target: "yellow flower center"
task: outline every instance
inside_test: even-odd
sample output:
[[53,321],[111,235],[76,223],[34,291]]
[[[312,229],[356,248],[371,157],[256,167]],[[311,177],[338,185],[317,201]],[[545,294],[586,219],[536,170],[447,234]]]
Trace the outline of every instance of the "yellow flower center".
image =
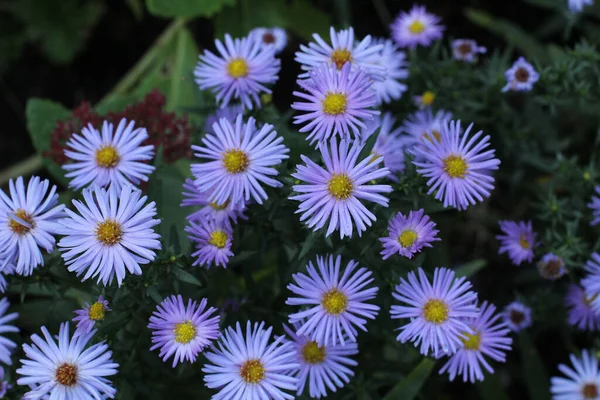
[[350,62],[351,62],[352,58],[352,54],[351,53],[348,49],[344,48],[345,49],[338,49],[334,51],[331,55],[331,59],[332,61],[336,66],[338,70],[342,68],[345,63]]
[[22,235],[26,234],[35,227],[35,224],[32,217],[25,210],[19,209],[13,214],[17,217],[28,224],[29,226],[22,224],[11,218],[9,218],[9,226],[12,231],[17,234]]
[[214,230],[210,235],[210,239],[209,237],[208,243],[220,249],[224,248],[226,244],[228,237],[226,233],[224,231],[220,230]]
[[242,59],[234,59],[227,65],[227,72],[232,78],[236,79],[247,76],[249,71],[248,65],[246,61]]
[[452,178],[464,178],[466,174],[468,166],[465,160],[460,156],[451,155],[443,160],[444,164],[444,171]]
[[426,106],[430,106],[434,101],[436,97],[435,93],[431,91],[425,91],[422,95],[421,97],[421,101],[422,105]]
[[61,385],[70,387],[77,385],[78,371],[77,366],[72,364],[64,363],[57,368],[55,373],[55,377],[57,382]]
[[96,236],[98,240],[105,245],[110,246],[117,244],[120,240],[122,236],[123,232],[120,226],[116,221],[109,219],[98,224],[96,230]]
[[418,20],[414,20],[408,27],[409,31],[414,34],[419,34],[421,33],[425,30],[425,26],[426,27],[424,23]]
[[443,301],[436,299],[429,299],[425,304],[423,308],[423,315],[426,320],[435,324],[440,324],[447,320],[448,316],[449,310],[447,306]]
[[463,343],[465,349],[468,350],[477,350],[480,348],[481,340],[481,334],[476,332],[474,333],[476,334],[470,334],[466,332],[462,332],[465,337],[466,338],[460,338]]
[[262,363],[257,359],[249,360],[242,364],[240,371],[240,375],[246,383],[256,384],[260,382],[264,378],[265,374],[265,369]]
[[191,321],[187,321],[180,323],[176,324],[174,329],[175,335],[175,340],[177,343],[186,344],[192,341],[196,336],[196,329],[194,325],[193,325]]
[[402,247],[406,248],[411,246],[416,240],[418,237],[417,233],[413,230],[404,230],[398,238],[398,240]]
[[346,94],[340,93],[335,93],[329,92],[326,96],[322,103],[322,109],[325,114],[332,115],[339,115],[345,112],[347,104],[347,98]]
[[524,249],[528,249],[532,246],[531,245],[528,240],[526,235],[521,233],[519,241],[520,246]]
[[233,174],[243,172],[248,168],[249,163],[249,159],[246,153],[238,149],[231,150],[227,150],[223,155],[223,163],[227,172]]
[[96,161],[99,166],[106,168],[114,168],[119,163],[120,157],[117,151],[114,147],[110,146],[104,146],[96,151]]
[[333,174],[328,183],[328,190],[331,195],[335,198],[339,200],[344,200],[351,196],[353,192],[353,185],[351,180],[347,174]]
[[94,321],[103,320],[105,316],[105,307],[103,303],[97,302],[90,306],[88,313],[90,319]]
[[209,204],[213,209],[218,211],[226,209],[230,203],[230,202],[228,199],[226,202],[221,205],[215,202],[212,202]]
[[599,391],[597,385],[593,383],[586,383],[583,387],[581,391],[582,395],[583,395],[584,399],[595,399],[599,396]]
[[305,344],[301,351],[303,360],[307,363],[312,364],[318,364],[324,362],[325,358],[325,351],[324,347],[320,347],[315,341],[310,341]]
[[340,291],[336,289],[332,289],[323,295],[321,304],[324,309],[329,313],[337,316],[346,310],[348,306],[348,299],[346,295]]

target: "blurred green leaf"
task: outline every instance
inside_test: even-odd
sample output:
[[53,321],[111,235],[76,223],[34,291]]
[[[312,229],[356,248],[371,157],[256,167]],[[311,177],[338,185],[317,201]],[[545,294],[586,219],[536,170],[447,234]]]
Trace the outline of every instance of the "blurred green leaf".
[[470,278],[487,265],[487,261],[484,259],[477,259],[462,265],[455,270],[455,274],[457,278],[464,277]]
[[481,396],[481,400],[510,400],[506,392],[506,388],[503,386],[498,377],[498,374],[491,374],[487,373],[485,377],[484,381],[476,383],[476,387],[478,391]]
[[329,26],[333,25],[329,14],[322,11],[317,8],[308,0],[293,0],[289,7],[288,15],[292,16],[289,21],[288,25],[286,27],[299,36],[306,40],[312,40],[312,34],[315,33],[328,37]]
[[195,18],[196,17],[210,17],[221,10],[225,5],[234,5],[237,0],[146,0],[146,4],[149,12],[154,15],[162,17],[172,18],[177,17]]
[[193,81],[192,72],[196,64],[199,51],[193,37],[187,28],[183,28],[178,33],[175,39],[174,54],[172,55],[173,61],[173,68],[170,75],[170,81],[169,90],[167,93],[167,101],[166,110],[177,110],[183,107],[195,105],[195,93],[198,89]]
[[190,273],[180,268],[173,268],[172,271],[176,278],[183,282],[189,283],[194,285],[197,286],[201,287],[203,286],[199,279]]
[[530,395],[530,399],[535,400],[550,400],[549,383],[549,378],[542,361],[535,346],[530,337],[528,332],[520,332],[518,339],[519,347],[521,356],[523,380],[526,384]]
[[408,376],[403,379],[391,389],[383,399],[384,400],[411,400],[415,398],[431,373],[435,365],[435,361],[425,357],[410,373]]

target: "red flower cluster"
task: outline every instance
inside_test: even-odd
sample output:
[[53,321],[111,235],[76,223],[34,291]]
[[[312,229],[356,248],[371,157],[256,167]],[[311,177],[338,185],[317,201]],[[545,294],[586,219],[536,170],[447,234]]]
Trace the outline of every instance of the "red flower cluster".
[[60,165],[66,163],[68,159],[64,154],[65,144],[73,133],[79,133],[83,127],[90,123],[99,130],[103,121],[107,120],[117,125],[122,118],[136,121],[136,127],[143,127],[147,129],[149,137],[143,144],[153,144],[157,150],[162,147],[163,160],[169,163],[185,157],[191,157],[191,126],[186,116],[177,117],[174,112],[167,113],[163,108],[166,102],[164,95],[155,89],[147,94],[143,100],[127,107],[122,112],[110,112],[104,117],[97,114],[87,102],[82,102],[73,112],[69,119],[57,122],[55,128],[51,134],[51,143],[50,150],[44,154]]

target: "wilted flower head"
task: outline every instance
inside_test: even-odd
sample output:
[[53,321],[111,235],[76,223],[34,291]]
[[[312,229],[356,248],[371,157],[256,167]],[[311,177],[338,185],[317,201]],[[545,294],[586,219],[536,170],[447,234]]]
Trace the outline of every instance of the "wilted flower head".
[[548,253],[543,256],[541,260],[537,263],[537,267],[540,274],[542,278],[550,280],[554,280],[558,279],[563,276],[566,272],[565,263],[562,257],[556,255],[552,253]]
[[391,27],[392,33],[392,37],[400,47],[405,47],[414,48],[418,45],[427,47],[435,40],[442,38],[445,27],[439,24],[440,18],[427,12],[425,6],[414,5],[412,9],[408,12],[401,12],[396,18]]
[[531,64],[526,61],[522,56],[505,72],[505,76],[507,83],[502,90],[502,92],[513,91],[528,91],[532,90],[533,86],[539,79],[539,75],[535,70]]
[[504,308],[503,313],[503,320],[506,325],[513,331],[518,332],[530,326],[532,322],[531,309],[522,303],[518,301],[514,301]]
[[464,61],[469,63],[473,63],[477,58],[478,54],[485,54],[487,50],[484,46],[478,46],[475,40],[469,39],[457,39],[452,42],[452,50],[454,59]]
[[254,29],[249,33],[249,37],[261,44],[261,47],[273,46],[276,53],[280,53],[286,47],[287,41],[287,35],[285,30],[281,28],[277,27],[268,28],[260,27]]

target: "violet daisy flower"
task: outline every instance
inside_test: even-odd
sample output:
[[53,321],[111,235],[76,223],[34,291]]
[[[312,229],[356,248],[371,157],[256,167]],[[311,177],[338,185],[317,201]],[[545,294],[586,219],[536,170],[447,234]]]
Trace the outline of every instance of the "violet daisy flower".
[[392,31],[392,37],[399,47],[405,47],[414,48],[420,45],[427,47],[434,41],[442,38],[445,27],[439,24],[440,18],[427,12],[425,6],[414,5],[409,12],[400,12],[390,27]]
[[78,276],[84,274],[82,281],[98,276],[98,282],[108,286],[116,276],[119,287],[128,272],[137,275],[143,274],[140,265],[147,264],[155,259],[155,250],[161,250],[160,237],[152,228],[161,221],[153,218],[157,214],[155,202],[146,203],[148,198],[139,190],[128,185],[118,190],[112,185],[108,191],[102,188],[84,189],[83,194],[84,201],[73,200],[73,204],[80,214],[67,210],[68,218],[60,220],[62,228],[57,232],[65,236],[59,241],[58,246],[69,271],[76,272]]
[[417,167],[417,172],[428,178],[429,194],[436,192],[435,198],[443,202],[444,207],[451,206],[461,210],[482,201],[489,196],[494,187],[494,179],[490,172],[497,169],[501,161],[494,157],[495,149],[488,149],[490,137],[489,135],[482,137],[483,132],[479,131],[470,138],[471,123],[463,133],[460,121],[451,121],[442,125],[440,141],[434,140],[425,141],[422,146],[416,146],[414,150],[421,161],[412,161]]
[[405,53],[399,50],[391,39],[378,38],[373,41],[374,44],[381,44],[383,47],[376,60],[386,70],[385,79],[380,81],[374,81],[372,87],[376,95],[376,104],[379,105],[400,99],[402,95],[407,89],[407,85],[401,82],[409,76],[408,64]]
[[502,92],[513,91],[531,91],[534,85],[539,79],[539,75],[535,70],[533,66],[522,57],[520,57],[505,73],[507,84],[503,87]]
[[410,211],[407,216],[399,212],[390,221],[388,225],[389,236],[380,238],[384,248],[381,252],[382,259],[387,259],[396,253],[410,259],[424,247],[432,247],[432,242],[441,240],[435,236],[439,231],[435,229],[436,225],[427,215],[423,215],[425,210],[421,209],[417,211]]
[[578,13],[582,12],[585,6],[588,5],[592,5],[594,4],[594,0],[568,0],[568,4],[569,10],[573,13]]
[[50,186],[50,182],[35,176],[30,178],[26,188],[22,177],[18,177],[15,183],[11,178],[9,182],[9,196],[0,188],[0,263],[0,269],[4,270],[9,264],[15,266],[16,274],[30,276],[36,267],[45,265],[41,249],[51,254],[55,246],[55,240],[53,236],[60,227],[57,220],[64,215],[64,205],[59,205],[55,186]]
[[23,348],[26,358],[21,360],[22,366],[16,372],[23,377],[17,380],[17,385],[28,385],[32,390],[25,394],[25,399],[66,399],[64,400],[114,398],[116,391],[112,384],[106,377],[116,375],[119,364],[112,362],[112,352],[104,342],[98,343],[86,348],[96,331],[76,337],[71,338],[69,334],[69,323],[63,323],[60,327],[59,336],[52,336],[45,326],[41,328],[44,338],[34,333],[31,337],[33,345],[23,344]]
[[508,336],[510,331],[503,322],[499,322],[501,315],[495,314],[496,308],[494,305],[483,302],[481,305],[481,315],[472,322],[468,323],[474,333],[464,333],[466,338],[462,339],[462,347],[455,353],[450,358],[438,373],[442,374],[446,371],[449,375],[449,380],[453,381],[456,376],[462,375],[463,381],[473,383],[484,380],[484,369],[491,374],[495,371],[489,364],[485,357],[486,356],[497,362],[506,362],[506,352],[511,350],[512,339]]
[[518,266],[525,261],[530,262],[533,260],[537,234],[533,230],[531,221],[499,221],[500,228],[503,234],[495,236],[500,242],[499,254],[507,253],[510,259],[514,265]]
[[532,315],[531,310],[529,307],[518,301],[514,301],[505,307],[503,311],[502,316],[504,322],[513,332],[518,332],[530,326],[532,322]]
[[[590,224],[592,226],[596,225],[600,223],[600,197],[596,196],[592,196],[592,200],[588,205],[588,206],[592,211],[593,218]],[[595,189],[596,193],[600,196],[600,186],[596,186]]]
[[190,225],[185,228],[189,238],[196,244],[196,251],[191,255],[197,259],[192,266],[200,265],[209,268],[213,265],[219,266],[226,268],[229,258],[234,255],[231,249],[233,234],[233,230],[229,221],[227,220],[218,221],[206,217],[194,221],[190,221]]
[[220,390],[211,399],[216,400],[237,400],[254,399],[258,400],[279,399],[291,400],[295,397],[288,392],[297,390],[297,378],[290,376],[289,371],[299,367],[295,360],[293,344],[285,339],[285,336],[279,336],[273,342],[269,344],[272,331],[272,327],[265,328],[264,322],[256,323],[247,322],[245,334],[238,322],[235,329],[228,327],[217,344],[206,355],[208,362],[202,370],[205,374],[204,380],[208,388]]
[[477,58],[478,54],[485,54],[488,50],[482,46],[478,46],[476,41],[471,39],[457,39],[452,42],[452,46],[453,58],[457,60],[464,61],[469,63],[473,63]]
[[0,399],[4,398],[8,390],[12,388],[12,384],[11,386],[5,379],[5,375],[4,370],[1,366],[0,369]]
[[5,333],[14,333],[19,332],[18,328],[9,323],[19,317],[19,313],[14,313],[6,314],[10,304],[7,298],[2,298],[0,301],[0,362],[1,362],[7,365],[12,365],[11,355],[14,349],[17,345],[11,340],[4,336]]
[[154,157],[154,145],[141,145],[149,136],[146,128],[139,128],[134,129],[135,121],[128,121],[123,117],[115,130],[113,124],[104,120],[101,133],[90,124],[82,129],[81,135],[75,133],[67,143],[66,156],[75,162],[69,164],[65,164],[62,168],[68,171],[65,176],[71,179],[68,186],[77,190],[85,186],[95,186],[106,187],[111,184],[119,189],[123,186],[129,184],[138,185],[141,181],[148,182],[148,175],[154,171],[155,167],[146,163]]
[[300,220],[308,222],[308,227],[316,231],[321,228],[329,221],[326,236],[339,229],[341,238],[346,236],[352,237],[354,223],[359,236],[377,219],[359,200],[366,200],[387,207],[389,200],[379,193],[389,193],[393,189],[388,185],[375,185],[369,184],[374,180],[387,176],[390,171],[386,168],[378,168],[379,164],[383,161],[381,157],[374,159],[371,155],[357,164],[357,160],[364,145],[354,142],[348,151],[348,141],[341,141],[338,148],[337,140],[333,138],[329,146],[325,145],[321,146],[320,151],[326,168],[321,167],[304,155],[300,156],[306,165],[297,165],[297,172],[291,175],[305,184],[294,185],[292,190],[300,194],[290,197],[291,200],[299,200],[300,204],[296,213],[302,213]]
[[453,114],[444,110],[439,110],[434,114],[431,108],[425,108],[414,113],[408,116],[401,127],[401,130],[409,134],[417,145],[433,139],[437,141],[441,141],[442,127],[450,121]]
[[307,384],[310,397],[319,398],[327,396],[327,389],[334,392],[348,384],[355,373],[349,368],[358,366],[358,362],[349,357],[358,354],[358,345],[353,342],[326,346],[318,344],[308,336],[296,334],[305,321],[297,321],[293,326],[293,330],[284,324],[285,332],[293,342],[296,354],[296,361],[300,366],[292,373],[298,380],[297,396],[302,395]]
[[233,203],[228,201],[221,205],[209,200],[213,192],[201,192],[192,179],[186,179],[184,184],[183,199],[181,206],[200,206],[201,208],[186,217],[190,221],[198,221],[205,218],[210,219],[214,219],[217,223],[221,223],[227,221],[237,222],[238,217],[242,219],[248,219],[244,214],[245,207],[244,203]]
[[207,309],[207,299],[203,298],[199,303],[189,298],[186,306],[181,295],[172,295],[164,300],[157,307],[150,319],[148,328],[152,330],[152,341],[153,345],[150,350],[160,349],[159,357],[165,362],[173,355],[173,368],[180,362],[188,361],[194,363],[198,354],[201,352],[220,336],[219,327],[220,316],[211,316],[218,310],[212,307]]
[[600,254],[595,252],[591,254],[591,258],[586,262],[585,269],[587,273],[586,277],[582,279],[581,284],[585,291],[586,295],[590,300],[590,306],[592,310],[600,315],[600,299],[598,295],[600,292]]
[[577,357],[573,354],[569,355],[573,368],[563,364],[559,364],[558,369],[567,377],[552,377],[550,391],[553,396],[553,400],[583,400],[598,399],[600,392],[600,372],[598,366],[598,359],[592,351],[582,350],[581,357]]
[[541,277],[548,280],[555,280],[561,278],[566,272],[565,263],[562,257],[556,255],[552,253],[546,253],[537,264],[537,267]]
[[591,302],[599,295],[597,293],[589,298],[586,294],[583,288],[580,285],[570,284],[565,299],[565,303],[568,309],[568,320],[569,324],[576,327],[581,330],[594,331],[600,330],[600,314],[597,314],[590,306]]
[[306,139],[312,144],[317,141],[322,142],[332,137],[339,136],[343,139],[349,138],[351,134],[355,137],[359,137],[361,128],[366,128],[365,121],[371,119],[380,112],[370,108],[376,105],[376,93],[372,88],[372,80],[360,69],[353,71],[348,64],[339,70],[323,65],[310,72],[310,79],[297,81],[298,85],[307,93],[294,91],[293,94],[305,101],[294,102],[290,107],[306,113],[294,117],[294,124],[307,124],[300,128],[299,132],[310,132]]
[[374,319],[380,308],[376,305],[370,304],[366,301],[374,299],[378,291],[377,287],[365,287],[373,282],[372,273],[364,267],[357,270],[358,262],[350,260],[340,277],[341,257],[330,255],[325,257],[317,256],[317,270],[310,260],[307,266],[307,274],[301,273],[293,274],[294,283],[287,286],[297,297],[290,297],[286,300],[286,304],[294,306],[304,306],[309,308],[289,315],[289,322],[293,324],[301,320],[302,326],[296,331],[297,335],[306,335],[321,345],[355,342],[358,332],[356,328],[367,331],[366,327],[367,319]]
[[[355,39],[353,27],[336,32],[334,28],[330,26],[330,36],[331,46],[317,34],[313,34],[316,43],[310,42],[307,46],[300,44],[300,50],[295,55],[295,60],[301,64],[301,68],[305,71],[310,71],[319,67],[335,67],[338,71],[347,65],[353,70],[363,70],[370,79],[377,81],[385,80],[386,71],[385,66],[380,65],[380,53],[384,46],[376,43],[372,43],[370,34],[359,42]],[[299,78],[308,78],[310,74],[302,74]]]
[[277,27],[267,28],[263,27],[259,27],[254,29],[249,32],[249,37],[261,44],[261,47],[273,46],[276,54],[282,52],[286,46],[287,42],[287,35],[285,30],[281,28]]
[[244,108],[239,104],[231,104],[227,106],[218,109],[212,114],[207,117],[203,126],[203,131],[212,134],[216,134],[215,130],[213,129],[213,125],[219,122],[221,118],[225,118],[233,124],[237,118],[238,114],[244,114]]
[[283,138],[277,134],[272,125],[265,123],[260,129],[256,129],[256,121],[251,116],[245,124],[241,113],[233,123],[224,118],[212,126],[216,133],[206,135],[202,140],[204,146],[192,146],[196,156],[207,161],[196,164],[192,164],[191,168],[198,190],[202,192],[212,192],[208,200],[220,206],[230,202],[239,206],[252,198],[261,205],[267,198],[267,194],[260,183],[273,187],[282,187],[281,183],[271,177],[279,174],[274,167],[289,157],[289,149],[283,145]]
[[391,307],[391,313],[392,319],[411,319],[397,330],[402,331],[397,337],[398,341],[405,343],[409,341],[420,347],[420,353],[426,355],[430,353],[435,357],[445,354],[453,354],[462,346],[462,341],[468,339],[467,334],[475,334],[466,321],[470,318],[476,318],[480,315],[476,304],[477,294],[471,290],[472,285],[463,277],[456,279],[454,271],[444,268],[435,268],[432,284],[430,283],[424,271],[420,267],[418,271],[419,279],[412,270],[408,275],[408,281],[402,278],[393,295],[397,300],[407,305],[395,305]]
[[104,296],[99,296],[98,300],[91,305],[86,302],[83,308],[75,311],[76,316],[73,320],[73,322],[77,323],[77,327],[72,337],[77,337],[82,335],[89,334],[95,326],[96,322],[104,320],[106,311],[112,311],[108,306],[109,302],[102,297]]
[[218,39],[214,40],[219,56],[206,49],[194,71],[196,82],[201,90],[210,89],[216,94],[217,103],[222,107],[227,106],[232,98],[240,101],[246,109],[253,109],[253,102],[260,107],[260,99],[258,94],[262,92],[271,93],[270,89],[265,85],[272,84],[277,81],[280,68],[280,60],[275,57],[275,48],[271,46],[264,47],[261,43],[250,37],[232,39],[230,35],[226,34],[224,43]]

